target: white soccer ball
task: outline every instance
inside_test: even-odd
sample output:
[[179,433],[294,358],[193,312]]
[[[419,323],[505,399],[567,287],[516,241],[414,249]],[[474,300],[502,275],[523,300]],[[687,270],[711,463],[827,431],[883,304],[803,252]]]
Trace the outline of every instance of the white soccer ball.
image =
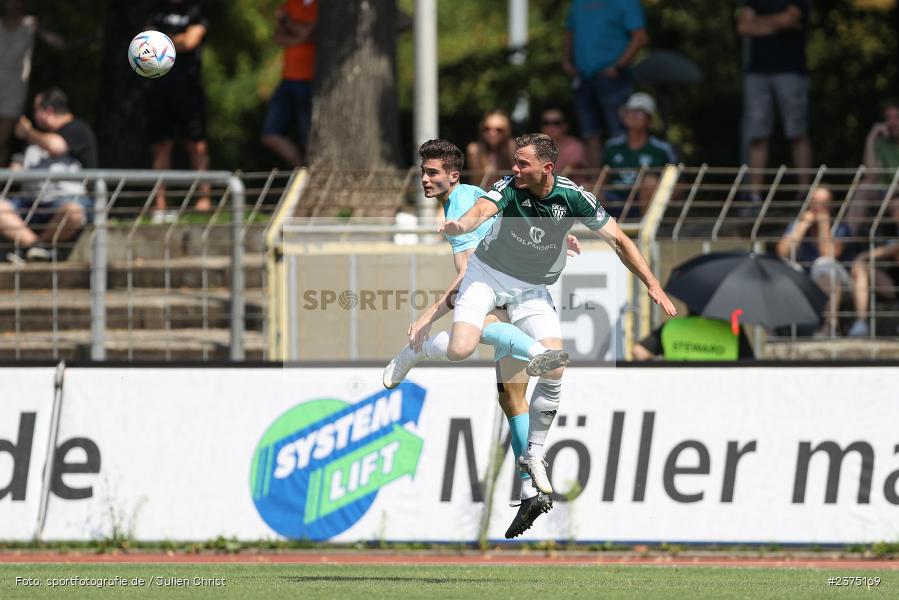
[[128,53],[129,63],[136,73],[144,77],[157,78],[167,74],[174,64],[176,56],[174,44],[168,36],[158,31],[148,30],[141,33],[134,37],[129,46]]

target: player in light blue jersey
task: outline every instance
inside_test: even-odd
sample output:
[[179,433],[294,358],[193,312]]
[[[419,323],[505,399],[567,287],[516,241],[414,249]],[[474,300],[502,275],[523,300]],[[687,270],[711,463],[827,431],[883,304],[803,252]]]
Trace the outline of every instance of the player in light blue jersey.
[[[504,309],[500,308],[487,315],[481,342],[495,346],[499,404],[507,418],[512,435],[512,445],[516,461],[525,448],[529,426],[529,407],[525,399],[528,377],[522,371],[520,361],[528,362],[527,375],[538,375],[568,363],[568,355],[562,351],[550,350],[510,323]],[[469,258],[494,223],[487,221],[471,232],[446,238],[451,246],[457,275],[439,300],[427,309],[408,329],[409,343],[385,368],[383,384],[390,389],[398,385],[414,365],[423,359],[445,360],[450,335],[445,331],[429,337],[431,325],[453,308],[455,296],[466,271]],[[455,220],[467,212],[484,193],[479,187],[459,183],[464,158],[462,151],[446,140],[430,140],[420,148],[423,191],[427,197],[437,198],[447,220]],[[529,475],[521,471],[521,504],[518,514],[506,534],[507,538],[515,537],[528,529],[536,518],[552,508],[551,497],[535,488]],[[580,252],[577,240],[572,236],[568,242],[572,252]]]

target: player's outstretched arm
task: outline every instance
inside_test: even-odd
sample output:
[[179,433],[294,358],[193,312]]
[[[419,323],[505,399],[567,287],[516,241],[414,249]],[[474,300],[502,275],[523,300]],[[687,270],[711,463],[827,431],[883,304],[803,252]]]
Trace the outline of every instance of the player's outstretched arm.
[[410,344],[416,352],[421,351],[421,346],[428,337],[431,325],[450,311],[453,307],[456,295],[467,268],[468,257],[474,250],[467,250],[453,254],[454,265],[458,273],[441,297],[410,325],[407,332]]
[[655,277],[634,243],[621,229],[615,220],[610,218],[603,227],[596,232],[600,238],[609,243],[616,252],[621,262],[645,284],[652,300],[661,306],[668,316],[673,316],[677,314],[675,307],[663,290],[659,282]]
[[450,220],[442,224],[438,231],[447,235],[452,236],[459,235],[473,231],[488,219],[494,216],[499,210],[497,206],[491,201],[481,196],[476,202],[468,211],[457,220]]

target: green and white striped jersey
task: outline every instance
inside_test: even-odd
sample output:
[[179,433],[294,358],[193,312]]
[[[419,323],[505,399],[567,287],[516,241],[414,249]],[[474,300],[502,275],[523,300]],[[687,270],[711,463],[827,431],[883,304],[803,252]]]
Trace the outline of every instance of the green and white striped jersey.
[[550,284],[556,281],[565,265],[566,257],[566,236],[576,218],[593,231],[601,229],[610,218],[595,196],[565,177],[555,175],[551,193],[540,199],[526,189],[515,189],[513,176],[504,177],[484,196],[498,207],[499,212],[493,226],[477,247],[476,256],[492,268],[526,282],[534,284]]

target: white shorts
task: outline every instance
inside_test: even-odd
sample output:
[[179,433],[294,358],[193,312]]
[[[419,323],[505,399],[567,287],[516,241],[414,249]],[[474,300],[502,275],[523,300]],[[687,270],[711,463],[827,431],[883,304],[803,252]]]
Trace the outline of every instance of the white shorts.
[[820,282],[827,282],[829,288],[841,288],[847,291],[852,291],[852,278],[845,266],[838,261],[830,257],[821,256],[814,261],[810,269],[810,277],[821,285]]
[[549,338],[561,338],[561,327],[552,299],[545,285],[527,283],[490,267],[472,254],[469,258],[466,272],[459,289],[455,304],[453,321],[469,323],[482,330],[486,315],[497,307],[505,306],[511,322],[537,340]]

